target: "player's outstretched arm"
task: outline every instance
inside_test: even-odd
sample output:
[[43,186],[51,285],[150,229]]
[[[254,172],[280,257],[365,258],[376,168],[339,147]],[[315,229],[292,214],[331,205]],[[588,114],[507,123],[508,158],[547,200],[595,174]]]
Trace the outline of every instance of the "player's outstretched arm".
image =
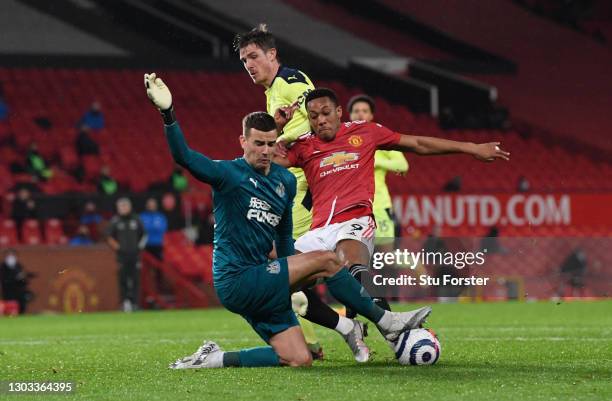
[[509,160],[510,153],[505,151],[500,148],[500,142],[494,142],[478,144],[468,142],[462,142],[432,137],[407,135],[401,135],[398,143],[391,148],[406,152],[412,152],[421,155],[436,155],[462,153],[469,154],[482,161],[493,161],[497,159]]
[[164,121],[164,129],[171,153],[175,162],[186,169],[193,175],[201,181],[214,185],[218,185],[222,183],[224,176],[220,163],[212,160],[200,153],[189,148],[186,142],[182,131],[175,117],[171,93],[169,89],[162,80],[153,73],[144,75],[144,79],[147,96],[160,112]]

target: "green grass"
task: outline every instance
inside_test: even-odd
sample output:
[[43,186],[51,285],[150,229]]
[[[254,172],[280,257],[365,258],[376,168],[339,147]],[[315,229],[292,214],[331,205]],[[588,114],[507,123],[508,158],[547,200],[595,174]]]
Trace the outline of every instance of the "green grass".
[[[47,381],[74,380],[78,385],[73,395],[0,395],[1,400],[39,400],[62,399],[95,400],[365,400],[545,400],[612,400],[612,302],[458,304],[436,304],[428,323],[439,335],[443,350],[438,365],[423,367],[399,366],[378,333],[372,330],[368,341],[375,353],[372,361],[362,365],[355,364],[339,335],[321,328],[317,331],[325,350],[326,360],[308,369],[273,368],[170,371],[166,365],[179,357],[193,352],[204,339],[214,339],[227,350],[260,345],[260,340],[241,318],[223,310],[207,310],[124,314],[106,313],[61,316],[32,316],[0,319],[0,380]],[[415,305],[403,305],[396,308],[411,308]]]

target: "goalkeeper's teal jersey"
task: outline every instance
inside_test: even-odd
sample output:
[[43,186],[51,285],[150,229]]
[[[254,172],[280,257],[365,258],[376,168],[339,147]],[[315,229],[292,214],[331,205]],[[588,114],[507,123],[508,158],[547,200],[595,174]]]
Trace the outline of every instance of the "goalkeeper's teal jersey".
[[264,175],[252,168],[243,157],[232,160],[212,160],[188,147],[177,122],[165,127],[166,135],[174,160],[189,171],[199,180],[209,184],[213,187],[213,198],[215,219],[213,265],[213,276],[216,289],[222,288],[243,269],[268,262],[268,257],[275,239],[278,258],[293,255],[292,224],[291,211],[296,189],[296,179],[288,170],[272,162],[268,175]]

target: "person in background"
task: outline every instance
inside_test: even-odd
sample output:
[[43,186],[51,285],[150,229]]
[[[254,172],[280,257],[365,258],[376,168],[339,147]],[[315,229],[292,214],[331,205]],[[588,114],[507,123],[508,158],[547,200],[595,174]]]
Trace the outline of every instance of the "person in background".
[[180,196],[175,195],[173,192],[165,192],[161,198],[161,211],[166,217],[168,224],[168,230],[172,231],[181,229],[185,227],[185,220],[182,213],[182,209],[180,203]]
[[446,183],[442,190],[445,192],[460,192],[462,187],[462,181],[460,176],[455,176],[450,180]]
[[99,233],[99,228],[103,221],[103,217],[97,210],[96,204],[92,201],[85,202],[85,204],[83,213],[79,220],[80,225],[84,225],[88,228],[91,239],[97,242]]
[[105,127],[105,123],[104,116],[101,110],[101,106],[98,101],[94,101],[91,105],[89,110],[82,116],[77,125],[79,126],[86,125],[94,130],[100,130]]
[[37,143],[33,142],[30,146],[29,150],[26,156],[26,168],[27,172],[37,177],[42,180],[47,180],[53,176],[52,170],[47,167],[47,163],[42,156],[38,151]]
[[118,190],[118,184],[116,180],[111,176],[109,166],[103,166],[101,171],[97,188],[100,193],[110,196],[116,194]]
[[146,203],[146,210],[139,215],[147,235],[147,240],[145,250],[151,253],[159,260],[163,260],[163,239],[168,226],[167,220],[164,214],[159,211],[157,200],[153,198],[149,198]]
[[82,124],[79,129],[75,144],[77,153],[79,156],[90,155],[99,155],[99,146],[93,139],[90,134],[91,130],[89,126],[85,124]]
[[188,181],[187,177],[183,174],[183,170],[179,167],[176,167],[173,172],[169,178],[169,183],[173,191],[180,193],[187,191],[188,187]]
[[[558,296],[561,297],[568,295],[571,297],[581,296],[585,296],[585,275],[587,268],[587,257],[584,251],[580,247],[576,247],[566,258],[559,268],[560,272],[560,280],[558,292]],[[569,294],[566,294],[567,287],[569,287]]]
[[522,193],[527,192],[530,190],[530,184],[526,177],[520,175],[517,186],[517,191]]
[[15,222],[20,238],[21,236],[21,229],[24,222],[29,219],[35,219],[38,217],[38,213],[35,201],[32,199],[30,191],[26,188],[21,188],[17,193],[17,195],[12,205],[11,217]]
[[102,217],[97,211],[96,204],[92,201],[87,201],[84,207],[84,211],[80,219],[80,224],[84,225],[99,224],[102,222]]
[[140,253],[147,241],[146,233],[139,217],[132,212],[132,206],[131,201],[127,198],[121,198],[116,201],[117,213],[111,220],[107,232],[107,242],[113,251],[115,251],[119,268],[118,273],[118,279],[123,311],[130,312],[137,306],[139,301],[140,267]]
[[95,243],[91,238],[89,228],[85,225],[80,225],[75,236],[70,239],[69,245],[74,246],[78,246],[91,245]]
[[481,250],[485,251],[489,254],[495,253],[506,254],[510,251],[499,242],[499,228],[495,226],[492,226],[486,236],[482,238],[481,243],[481,247],[480,245]]
[[25,272],[22,265],[19,263],[16,251],[13,249],[8,249],[5,253],[3,261],[0,267],[0,284],[2,299],[6,301],[16,301],[19,306],[19,313],[22,314],[26,311],[27,304],[33,297],[28,288],[29,281],[34,275]]

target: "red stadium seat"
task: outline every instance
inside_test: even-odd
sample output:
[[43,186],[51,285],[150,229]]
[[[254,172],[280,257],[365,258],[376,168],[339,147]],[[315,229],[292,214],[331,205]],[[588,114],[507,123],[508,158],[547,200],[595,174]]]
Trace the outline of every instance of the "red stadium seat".
[[82,161],[85,174],[85,178],[89,180],[93,180],[99,177],[101,168],[102,168],[102,163],[99,157],[93,155],[89,155],[83,157]]
[[45,222],[44,228],[45,230],[45,243],[52,245],[65,244],[68,242],[67,238],[64,234],[63,229],[61,223],[59,219],[50,219]]
[[7,316],[17,316],[19,313],[19,305],[17,301],[9,300],[4,301],[0,300],[0,316],[4,315]]
[[27,219],[23,224],[21,231],[21,235],[22,243],[29,245],[37,245],[43,243],[42,238],[40,230],[40,226],[38,221],[34,219]]
[[0,227],[0,247],[4,248],[13,246],[17,245],[18,241],[16,226],[13,220],[7,219],[2,220]]
[[70,170],[74,169],[78,167],[79,161],[76,151],[73,146],[68,145],[61,148],[60,153],[60,160],[63,168]]
[[0,165],[0,193],[6,193],[6,191],[10,189],[13,185],[13,179],[12,175],[8,169],[4,166]]

